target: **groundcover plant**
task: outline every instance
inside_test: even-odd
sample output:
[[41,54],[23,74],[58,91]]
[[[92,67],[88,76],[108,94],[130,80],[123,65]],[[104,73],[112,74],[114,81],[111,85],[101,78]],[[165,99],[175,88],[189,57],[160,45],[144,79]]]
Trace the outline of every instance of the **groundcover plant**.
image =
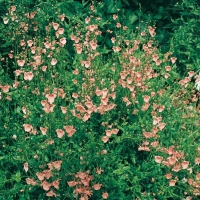
[[[13,200],[54,199],[67,200],[76,199],[83,200],[92,199],[96,200],[105,199],[111,200],[138,199],[165,199],[169,200],[176,199],[200,199],[200,140],[199,136],[200,126],[198,103],[200,80],[198,71],[188,71],[183,79],[178,75],[176,62],[179,58],[173,56],[173,52],[161,53],[156,41],[156,27],[148,23],[133,30],[125,24],[125,19],[120,17],[118,9],[105,18],[100,11],[104,3],[89,3],[81,4],[73,1],[63,2],[43,1],[33,6],[25,1],[11,1],[4,4],[6,11],[1,23],[1,37],[3,36],[5,44],[5,51],[1,52],[0,73],[0,142],[1,146],[0,157],[0,195],[1,199]],[[69,8],[83,11],[73,14]]]

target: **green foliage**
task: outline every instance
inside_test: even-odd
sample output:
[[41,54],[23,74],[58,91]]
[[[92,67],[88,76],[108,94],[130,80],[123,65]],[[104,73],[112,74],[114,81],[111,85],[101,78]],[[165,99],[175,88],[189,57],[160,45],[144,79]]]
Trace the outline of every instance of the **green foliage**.
[[180,18],[176,19],[173,20],[174,30],[174,34],[171,41],[172,49],[174,53],[178,58],[179,56],[179,70],[180,70],[182,74],[191,70],[195,71],[199,70],[200,62],[199,58],[200,52],[200,39],[198,36],[200,32],[200,29],[198,25],[200,21],[200,11],[199,7],[196,3],[195,1],[185,1],[181,4],[176,6],[178,10],[179,8],[180,12]]
[[122,199],[199,199],[200,161],[199,130],[198,87],[194,88],[194,81],[199,84],[198,75],[198,45],[192,49],[199,42],[194,29],[199,21],[199,8],[191,1],[184,1],[175,6],[175,1],[153,1],[117,0],[100,2],[51,0],[47,1],[15,1],[0,1],[3,19],[0,24],[1,55],[0,68],[0,174],[0,195],[2,199],[18,199],[22,200],[37,199],[81,199]]

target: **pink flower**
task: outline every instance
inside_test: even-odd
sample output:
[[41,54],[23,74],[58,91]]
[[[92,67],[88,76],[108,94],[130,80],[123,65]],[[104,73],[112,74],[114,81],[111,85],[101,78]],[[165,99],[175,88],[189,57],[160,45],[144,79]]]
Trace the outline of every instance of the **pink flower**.
[[177,158],[174,156],[170,157],[167,158],[167,159],[170,165],[174,165],[177,161]]
[[58,189],[59,187],[59,180],[56,180],[51,183],[51,184],[54,188]]
[[150,33],[151,37],[154,37],[156,33],[155,32],[155,28],[154,28],[150,26],[148,27],[149,35]]
[[115,20],[119,17],[115,14],[113,16],[114,21]]
[[43,181],[41,185],[45,191],[48,191],[50,189],[51,185],[51,184],[46,181]]
[[165,69],[167,71],[171,71],[171,66],[166,66]]
[[28,80],[31,81],[33,79],[34,75],[32,72],[24,72],[24,80]]
[[76,131],[73,126],[64,126],[65,131],[68,133],[68,137],[72,137],[72,136]]
[[119,28],[121,27],[121,24],[120,23],[116,23],[116,27]]
[[62,106],[60,106],[61,110],[63,114],[66,114],[67,110],[67,108]]
[[112,43],[115,43],[116,39],[117,38],[112,37],[111,39]]
[[60,21],[64,21],[65,17],[65,14],[61,14],[63,15],[59,15],[58,18],[62,20]]
[[97,46],[98,45],[94,42],[92,41],[91,40],[90,45],[92,49],[92,50],[96,50]]
[[161,163],[163,159],[163,157],[159,156],[155,156],[155,162],[157,163]]
[[9,88],[11,88],[11,86],[7,85],[1,86],[0,84],[0,87],[4,93],[5,93],[9,92]]
[[154,62],[155,61],[156,62],[157,61],[159,57],[158,58],[158,54],[154,54],[152,57]]
[[33,44],[33,40],[28,40],[27,43],[30,48]]
[[194,75],[194,71],[189,71],[188,73],[189,77],[192,77]]
[[89,25],[91,26],[87,26],[87,30],[88,29],[92,32],[99,27],[96,25]]
[[84,64],[86,68],[89,68],[91,64],[91,62],[89,61],[83,61]]
[[167,174],[165,175],[166,179],[171,179],[173,175],[171,174]]
[[176,180],[171,180],[170,179],[169,186],[175,186],[176,182]]
[[200,157],[196,158],[195,159],[195,164],[200,165]]
[[26,183],[33,186],[37,185],[37,183],[38,182],[34,181],[34,179],[26,178]]
[[163,62],[161,60],[157,60],[155,61],[157,66],[158,66]]
[[45,96],[48,100],[48,101],[51,105],[54,101],[56,97],[56,94],[46,94]]
[[22,75],[23,71],[21,70],[16,70],[14,71],[16,75],[16,76],[20,76],[21,73]]
[[86,18],[85,19],[85,23],[88,24],[90,22],[90,18],[88,17]]
[[64,136],[65,132],[61,129],[56,129],[56,131],[58,138],[62,138]]
[[109,139],[109,137],[107,136],[103,136],[102,139],[102,140],[105,144]]
[[57,60],[54,58],[52,58],[51,62],[51,66],[52,64],[53,66],[57,64]]
[[58,31],[59,34],[63,34],[64,32],[64,28],[59,28]]
[[54,23],[53,21],[53,26],[54,30],[58,30],[59,24],[58,23]]
[[76,104],[75,106],[77,110],[81,113],[82,113],[86,112],[85,108],[80,104]]
[[65,37],[64,37],[60,39],[60,43],[64,45],[65,45],[67,41]]
[[112,131],[110,130],[106,130],[106,136],[110,137],[112,135]]
[[77,54],[81,54],[82,52],[82,47],[80,45],[76,45],[75,47],[77,52]]
[[102,193],[102,197],[103,199],[107,199],[109,195],[107,192],[103,192],[105,193]]
[[101,187],[103,185],[98,183],[92,186],[94,189],[95,190],[99,190]]
[[166,124],[162,122],[161,121],[158,125],[158,126],[161,131],[165,128]]
[[18,66],[23,67],[25,63],[25,60],[17,60],[17,62]]
[[46,71],[47,67],[48,66],[42,66],[41,70],[44,72]]
[[4,24],[8,24],[9,20],[8,18],[3,18],[3,20]]
[[170,76],[171,75],[167,73],[164,75],[165,79],[168,79]]
[[181,164],[183,169],[187,169],[189,164],[189,162],[187,161],[183,161]]
[[24,169],[26,173],[28,170],[28,163],[26,163],[28,162],[24,163]]
[[26,132],[31,132],[33,128],[33,126],[29,124],[23,124],[23,126]]
[[102,149],[102,154],[107,154],[107,150],[105,148],[103,151]]
[[46,196],[50,197],[54,197],[52,196],[56,197],[57,196],[56,193],[54,193],[51,189],[47,194],[46,192]]
[[153,133],[144,131],[143,134],[145,138],[149,138],[154,137],[154,134]]
[[142,98],[144,98],[144,102],[147,103],[149,102],[150,98],[151,97],[146,95]]
[[112,48],[114,52],[118,52],[121,51],[121,48],[117,46],[113,46]]
[[61,160],[59,161],[55,161],[51,163],[47,164],[50,170],[52,170],[54,168],[58,170],[59,171],[61,167],[62,161]]
[[43,135],[46,135],[46,133],[48,129],[46,128],[40,127],[40,129]]
[[177,58],[176,57],[172,57],[170,58],[172,63],[173,64],[176,62]]
[[98,174],[100,174],[105,171],[101,169],[101,166],[100,168],[96,168],[97,175]]
[[112,129],[112,133],[115,134],[117,134],[119,131],[119,129]]
[[71,181],[67,182],[70,188],[71,187],[76,186],[76,184],[79,184],[75,181]]
[[197,173],[196,178],[196,180],[200,180],[200,173]]
[[40,181],[43,181],[45,177],[45,174],[43,173],[37,172],[36,175]]
[[51,47],[51,43],[47,41],[48,42],[44,42],[45,48],[49,49]]

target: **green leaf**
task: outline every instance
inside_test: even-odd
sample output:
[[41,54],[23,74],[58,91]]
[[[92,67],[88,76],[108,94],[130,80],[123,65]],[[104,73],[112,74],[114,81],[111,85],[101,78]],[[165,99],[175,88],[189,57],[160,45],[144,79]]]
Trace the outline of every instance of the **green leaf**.
[[18,200],[25,200],[27,199],[23,196],[25,195],[19,197],[21,198]]
[[5,157],[4,156],[0,156],[0,160],[4,159]]
[[12,175],[12,179],[16,181],[17,183],[21,181],[21,174],[22,173],[18,172],[14,175]]
[[103,54],[107,54],[112,51],[110,50],[108,50],[105,45],[104,45],[101,51],[99,51]]
[[131,10],[127,9],[125,10],[126,16],[127,21],[126,19],[127,23],[127,26],[129,24],[133,24],[134,22],[138,20],[138,16]]
[[25,198],[28,200],[30,200],[30,196],[27,190],[26,190],[25,194]]
[[117,9],[115,5],[113,0],[105,0],[105,3],[106,11],[108,14],[112,14],[117,13]]

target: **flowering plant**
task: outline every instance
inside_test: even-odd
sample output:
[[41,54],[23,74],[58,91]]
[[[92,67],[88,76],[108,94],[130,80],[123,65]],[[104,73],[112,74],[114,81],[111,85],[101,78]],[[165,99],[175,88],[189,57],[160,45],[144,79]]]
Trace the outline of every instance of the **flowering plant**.
[[[54,14],[42,21],[41,16],[50,10],[39,6],[30,11],[27,7],[9,5],[7,17],[2,20],[6,29],[14,31],[6,36],[13,41],[11,51],[0,59],[4,76],[0,78],[1,124],[0,128],[2,141],[1,164],[2,181],[0,181],[1,195],[5,199],[71,199],[75,198],[80,200],[97,199],[197,199],[200,194],[200,173],[199,168],[200,158],[198,109],[196,105],[199,95],[194,89],[193,79],[197,80],[196,84],[197,90],[200,86],[194,71],[190,71],[182,80],[176,70],[178,58],[174,57],[172,52],[162,53],[156,43],[156,27],[149,24],[142,30],[138,28],[134,33],[123,22],[117,12],[110,17],[111,22],[106,21],[96,12],[102,4],[92,4],[85,10],[87,16],[72,16],[62,12],[61,9],[49,8]],[[107,33],[109,41],[110,48],[104,44],[103,33]],[[14,68],[13,74],[8,70],[4,70],[8,64]]]

